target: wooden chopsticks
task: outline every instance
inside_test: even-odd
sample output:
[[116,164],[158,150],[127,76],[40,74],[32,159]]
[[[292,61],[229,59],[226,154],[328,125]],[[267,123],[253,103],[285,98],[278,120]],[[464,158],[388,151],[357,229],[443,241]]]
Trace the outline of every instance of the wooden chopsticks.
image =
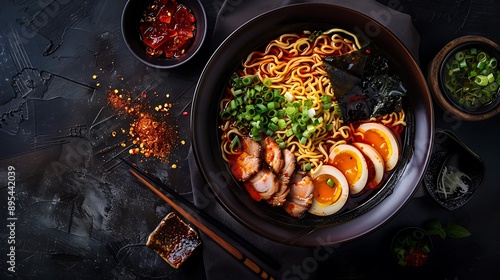
[[[135,169],[130,169],[130,172],[159,197],[168,204],[176,211],[218,244],[229,253],[253,272],[258,275],[263,279],[276,279],[263,269],[255,262],[249,258],[245,255],[239,250],[226,240],[220,236],[207,226],[188,212],[154,186],[150,181],[141,174],[138,173]],[[127,164],[132,165],[131,164],[125,161]]]

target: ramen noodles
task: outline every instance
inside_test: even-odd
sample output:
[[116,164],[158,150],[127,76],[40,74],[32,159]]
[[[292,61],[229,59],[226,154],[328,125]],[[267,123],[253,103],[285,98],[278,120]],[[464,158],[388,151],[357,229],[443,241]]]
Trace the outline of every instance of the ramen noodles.
[[[343,29],[332,29],[322,32],[309,32],[284,34],[266,44],[263,48],[253,51],[244,59],[231,78],[220,102],[220,123],[222,156],[229,165],[234,176],[236,168],[239,172],[247,172],[250,178],[264,168],[272,171],[251,183],[239,178],[255,200],[263,199],[274,205],[288,205],[297,183],[306,176],[311,178],[310,190],[304,191],[306,210],[319,199],[329,205],[334,204],[344,196],[345,189],[339,182],[347,182],[351,196],[362,193],[364,189],[378,188],[384,182],[381,178],[393,169],[398,160],[400,136],[405,126],[405,113],[400,104],[391,100],[392,107],[380,102],[390,95],[383,92],[389,90],[393,93],[402,93],[398,97],[400,101],[406,90],[398,78],[386,69],[368,70],[359,77],[352,70],[374,64],[370,57],[376,57],[374,46],[363,46],[355,35]],[[331,69],[325,58],[340,57],[351,61],[345,69]],[[286,159],[279,150],[290,152],[294,162],[293,174],[285,174]],[[328,187],[339,192],[326,195],[334,198],[320,199],[328,190],[318,192],[321,179]],[[246,150],[251,148],[246,138],[261,144],[259,151],[253,154]],[[355,83],[344,91],[337,86],[349,84],[336,76],[347,77]],[[360,53],[363,66],[359,68],[349,55]],[[344,177],[337,181],[339,175],[331,175],[332,166]],[[371,147],[363,150],[358,143],[364,143]],[[319,211],[315,215],[326,215],[333,214]],[[278,149],[271,145],[267,139],[272,139]],[[359,108],[363,106],[369,108],[360,113]],[[272,168],[276,161],[280,169]],[[268,179],[273,172],[276,179]],[[274,196],[267,197],[274,189]],[[333,208],[339,212],[342,206]],[[370,91],[375,93],[371,95],[365,93]],[[386,108],[382,112],[376,108]],[[348,117],[354,114],[359,118]],[[294,174],[300,174],[298,180]],[[337,147],[343,147],[342,152]]]

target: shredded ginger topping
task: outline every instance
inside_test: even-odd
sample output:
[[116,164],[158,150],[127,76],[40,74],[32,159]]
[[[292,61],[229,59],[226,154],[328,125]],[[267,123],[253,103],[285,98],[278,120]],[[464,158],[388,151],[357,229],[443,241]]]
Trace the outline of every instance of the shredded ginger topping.
[[438,194],[442,195],[446,198],[455,194],[460,195],[467,193],[469,189],[469,185],[463,180],[464,178],[470,181],[471,179],[470,177],[456,168],[444,166],[442,170],[441,179],[438,183],[438,187],[436,191]]

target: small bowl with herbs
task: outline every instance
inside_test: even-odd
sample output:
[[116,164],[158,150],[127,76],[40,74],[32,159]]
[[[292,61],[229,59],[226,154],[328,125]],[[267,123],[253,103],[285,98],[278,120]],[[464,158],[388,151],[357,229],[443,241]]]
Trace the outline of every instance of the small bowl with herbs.
[[434,254],[435,249],[433,246],[433,236],[438,237],[442,240],[449,238],[465,238],[470,236],[471,234],[466,228],[460,225],[453,223],[442,224],[440,221],[433,219],[428,221],[421,227],[404,227],[397,231],[392,240],[391,245],[391,251],[396,260],[397,264],[402,267],[413,268],[419,268],[424,266],[427,264]]
[[461,119],[471,121],[476,121],[486,119],[492,117],[500,112],[500,64],[500,47],[494,42],[486,38],[478,36],[464,36],[451,41],[435,56],[430,65],[427,79],[432,91],[434,98],[444,110],[450,112]]
[[418,227],[407,227],[398,231],[395,235],[392,241],[391,247],[392,253],[396,258],[398,266],[409,267],[421,267],[427,263],[428,259],[431,254],[433,245],[430,236],[426,234],[426,230]]

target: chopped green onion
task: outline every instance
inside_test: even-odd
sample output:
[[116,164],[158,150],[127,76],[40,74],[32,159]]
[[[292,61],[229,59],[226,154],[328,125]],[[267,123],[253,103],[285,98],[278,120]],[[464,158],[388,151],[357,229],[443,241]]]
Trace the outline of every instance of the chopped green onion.
[[455,59],[458,61],[462,61],[464,59],[465,55],[462,51],[460,51],[455,54]]
[[488,63],[488,67],[492,69],[496,69],[497,65],[497,59],[494,57],[492,57]]
[[[258,141],[266,135],[273,137],[277,133],[284,134],[288,137],[295,137],[300,144],[305,145],[314,134],[320,129],[329,131],[333,130],[333,124],[324,123],[322,115],[324,111],[333,109],[333,113],[340,116],[340,109],[337,103],[332,100],[332,96],[324,95],[320,96],[320,104],[316,105],[312,99],[296,99],[292,93],[288,92],[283,92],[279,89],[269,87],[272,85],[270,78],[261,81],[258,75],[251,75],[240,77],[235,73],[231,78],[231,86],[229,94],[233,99],[226,103],[226,108],[220,112],[220,117],[225,121],[234,121],[234,126],[248,131],[249,135],[253,140]],[[284,140],[279,140],[277,142],[281,149],[286,146]],[[315,106],[323,106],[321,110],[317,110]]]
[[430,253],[430,249],[428,245],[425,245],[421,248],[424,253],[429,254]]
[[239,78],[234,80],[234,85],[232,85],[236,88],[241,88],[243,85],[242,80]]
[[241,79],[244,86],[249,86],[252,82],[252,77],[247,76],[245,77],[244,77]]
[[280,148],[281,149],[282,149],[286,148],[286,144],[285,141],[281,140],[283,139],[278,138],[277,140],[276,138],[276,142]]
[[287,127],[287,124],[285,120],[283,119],[279,119],[277,123],[280,129],[283,129]]
[[274,132],[274,131],[278,130],[278,126],[277,125],[273,123],[269,123],[268,125],[268,129]]
[[232,140],[230,144],[230,151],[233,152],[234,152],[234,149],[238,147],[241,147],[241,143],[239,138],[237,134]]
[[232,89],[232,92],[235,97],[243,93],[243,91],[240,87],[240,89]]
[[277,117],[278,113],[277,111],[273,109],[274,110],[269,110],[267,114],[268,114],[268,117],[272,118]]
[[312,168],[310,163],[309,162],[305,164],[304,165],[304,170],[306,171],[310,171]]
[[267,107],[269,110],[273,110],[279,107],[279,104],[276,102],[269,102],[268,104],[267,102]]
[[482,75],[479,75],[475,77],[474,82],[479,86],[486,86],[488,83],[488,78],[486,76]]
[[305,118],[301,118],[297,120],[297,123],[301,129],[305,129],[305,127],[307,123],[307,119]]
[[486,76],[490,74],[491,72],[489,68],[483,68],[485,69],[481,70],[479,74],[484,75]]
[[266,87],[269,87],[272,83],[270,79],[266,79],[263,81],[263,85]]
[[497,68],[497,58],[489,55],[487,52],[474,48],[466,49],[456,53],[446,64],[445,73],[446,73],[444,86],[449,95],[459,104],[472,109],[489,103],[498,97],[498,90],[500,83],[500,72]]
[[480,52],[477,56],[477,60],[480,62],[484,62],[488,59],[488,55],[484,52]]
[[488,84],[489,83],[493,83],[495,80],[495,78],[493,74],[491,73],[487,75]]
[[493,82],[488,85],[488,89],[492,92],[494,92],[498,90],[499,86],[497,82]]
[[332,188],[336,185],[335,184],[334,180],[333,180],[330,178],[328,178],[326,182],[329,187]]
[[234,98],[232,101],[231,99],[230,105],[231,109],[234,109],[232,110],[236,109],[237,105],[237,102]]
[[330,102],[331,100],[331,96],[325,95],[324,95],[320,97],[320,100],[324,103]]
[[288,116],[292,116],[296,114],[298,111],[299,110],[295,107],[291,106],[292,107],[287,107],[285,110],[285,111]]
[[322,31],[314,31],[316,32],[312,32],[309,37],[308,39],[310,42],[314,42],[315,41],[317,37],[321,36],[323,34]]
[[481,70],[483,70],[486,65],[485,61],[480,61],[478,62],[476,67]]
[[261,103],[257,104],[256,103],[257,109],[257,110],[259,113],[263,113],[268,111],[268,110],[267,106],[266,106]]

